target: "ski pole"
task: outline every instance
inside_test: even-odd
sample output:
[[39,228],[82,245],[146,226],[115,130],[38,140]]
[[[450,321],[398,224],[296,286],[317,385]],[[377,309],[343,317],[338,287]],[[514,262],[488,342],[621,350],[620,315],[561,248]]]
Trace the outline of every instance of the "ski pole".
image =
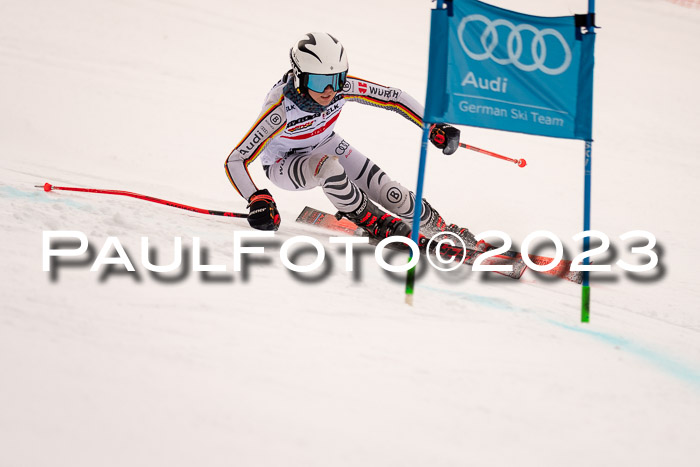
[[460,147],[478,152],[487,155],[514,163],[520,167],[525,167],[527,163],[526,163],[525,159],[514,159],[503,156],[489,151],[465,144],[460,142],[459,145]]
[[85,188],[67,187],[56,186],[46,183],[43,185],[36,185],[37,188],[42,188],[47,192],[54,190],[72,191],[126,196],[165,205],[204,214],[238,218],[248,218],[248,213],[240,213],[220,211],[203,209],[153,197],[131,192],[116,190],[109,190]]

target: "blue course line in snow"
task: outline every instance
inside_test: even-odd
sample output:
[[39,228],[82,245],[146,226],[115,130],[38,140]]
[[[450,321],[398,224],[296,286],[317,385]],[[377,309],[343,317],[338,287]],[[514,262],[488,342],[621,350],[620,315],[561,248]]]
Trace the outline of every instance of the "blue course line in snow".
[[700,368],[695,368],[681,362],[666,354],[647,348],[640,344],[612,334],[592,330],[589,325],[585,327],[579,327],[563,323],[538,315],[535,310],[515,306],[505,299],[482,296],[470,293],[448,290],[422,285],[420,288],[456,297],[462,300],[500,310],[514,312],[529,313],[550,324],[569,331],[587,335],[605,343],[612,345],[644,360],[668,374],[693,386],[696,390],[700,390]]
[[643,359],[671,375],[677,378],[693,385],[700,390],[700,369],[695,369],[684,364],[676,360],[672,357],[645,347],[635,342],[620,337],[605,333],[592,330],[588,328],[578,327],[557,322],[546,318],[542,318],[547,322],[567,330],[580,333],[591,336],[603,342],[617,346],[617,347]]
[[49,196],[42,190],[37,188],[36,190],[30,191],[23,191],[11,186],[0,186],[0,196],[13,199],[26,199],[35,202],[56,204],[54,203],[60,203],[75,208],[82,209],[86,207],[86,205],[81,203],[76,202],[70,199]]

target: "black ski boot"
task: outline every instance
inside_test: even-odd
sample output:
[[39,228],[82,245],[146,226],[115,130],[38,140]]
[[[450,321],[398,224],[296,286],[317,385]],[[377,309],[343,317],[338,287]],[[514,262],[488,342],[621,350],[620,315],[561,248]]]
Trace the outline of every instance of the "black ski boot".
[[[421,224],[421,231],[426,237],[431,238],[437,234],[445,232],[451,232],[459,236],[465,243],[467,248],[473,249],[477,248],[477,242],[474,235],[466,228],[462,228],[455,224],[447,224],[442,217],[428,202],[424,200],[424,208],[427,208],[428,213],[427,220]],[[449,238],[449,236],[444,237]]]
[[399,236],[410,237],[411,233],[411,228],[399,218],[385,212],[375,204],[363,193],[363,198],[360,206],[357,210],[350,212],[340,212],[335,215],[339,218],[345,217],[366,231],[371,237],[381,239],[393,236]]

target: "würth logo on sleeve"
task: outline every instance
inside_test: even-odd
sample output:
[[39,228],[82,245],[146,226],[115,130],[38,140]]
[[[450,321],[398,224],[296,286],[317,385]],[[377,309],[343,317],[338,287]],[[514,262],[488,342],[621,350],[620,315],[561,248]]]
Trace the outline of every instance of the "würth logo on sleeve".
[[363,82],[359,82],[361,83],[358,83],[359,92],[363,94],[367,92],[367,84]]

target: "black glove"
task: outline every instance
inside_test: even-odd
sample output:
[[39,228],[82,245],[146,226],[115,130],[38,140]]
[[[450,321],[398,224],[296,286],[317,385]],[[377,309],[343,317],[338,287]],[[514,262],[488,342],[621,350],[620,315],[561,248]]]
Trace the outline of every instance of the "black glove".
[[280,216],[276,207],[276,203],[267,189],[263,189],[255,192],[250,198],[248,206],[249,210],[248,221],[250,226],[259,230],[278,230],[280,223]]
[[448,155],[453,154],[459,146],[460,134],[460,130],[447,124],[438,123],[440,124],[433,124],[430,129],[429,139],[436,147],[443,150],[443,154]]

